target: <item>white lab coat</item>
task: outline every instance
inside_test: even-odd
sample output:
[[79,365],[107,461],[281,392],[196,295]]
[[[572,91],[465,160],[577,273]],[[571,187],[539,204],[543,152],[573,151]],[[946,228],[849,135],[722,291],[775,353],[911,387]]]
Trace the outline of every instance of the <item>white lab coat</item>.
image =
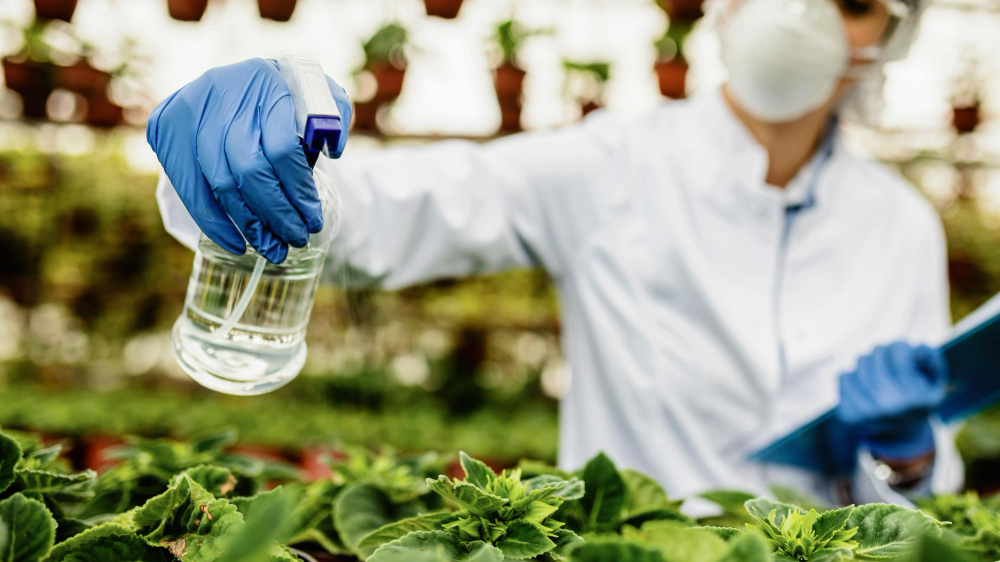
[[[727,487],[766,493],[769,482],[782,481],[830,500],[830,483],[796,470],[748,463],[748,453],[836,404],[838,375],[876,345],[899,340],[935,343],[945,337],[950,324],[944,236],[936,212],[908,183],[884,166],[849,155],[836,137],[784,191],[765,184],[767,157],[715,90],[688,101],[667,103],[639,119],[621,120],[602,112],[559,131],[518,135],[486,144],[448,142],[426,147],[395,148],[318,164],[334,180],[343,200],[342,230],[331,251],[332,271],[343,265],[390,289],[445,276],[462,276],[521,267],[544,267],[558,287],[571,382],[560,408],[560,465],[576,468],[601,449],[621,464],[654,475],[673,497],[689,497],[710,488]],[[946,491],[959,485],[962,467],[947,430],[940,429],[933,488]],[[159,193],[167,229],[193,246],[198,231],[168,184]],[[903,501],[870,475],[871,458],[863,458],[856,485],[861,501]],[[802,211],[788,214],[786,207],[806,202]],[[696,513],[705,508],[696,501],[688,506]]]

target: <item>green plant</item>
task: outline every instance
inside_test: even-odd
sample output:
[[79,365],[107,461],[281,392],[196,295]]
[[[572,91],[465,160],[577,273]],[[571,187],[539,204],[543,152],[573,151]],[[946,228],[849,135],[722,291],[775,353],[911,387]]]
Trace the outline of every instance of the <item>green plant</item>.
[[522,481],[520,470],[503,471],[498,475],[485,464],[462,453],[459,458],[466,475],[465,480],[453,480],[445,476],[427,480],[427,486],[457,507],[454,513],[433,513],[399,521],[377,529],[362,540],[360,544],[378,547],[369,558],[369,562],[384,562],[434,554],[440,551],[448,552],[456,560],[485,560],[524,559],[543,556],[547,559],[560,559],[568,547],[581,539],[554,516],[563,502],[583,498],[584,484],[578,479],[565,480],[555,475],[541,475]]
[[406,28],[399,23],[389,23],[378,29],[363,45],[365,60],[363,68],[370,69],[379,65],[389,64],[398,68],[402,68],[406,66],[405,48],[409,40],[409,34]]
[[669,24],[663,35],[654,42],[657,53],[657,60],[661,62],[665,62],[673,60],[678,60],[682,61],[686,60],[684,49],[684,42],[693,29],[694,21],[673,19]]
[[502,22],[498,25],[493,36],[493,41],[499,52],[499,61],[497,66],[511,65],[516,67],[518,55],[525,41],[532,37],[552,33],[546,29],[528,29],[514,19],[510,19]]

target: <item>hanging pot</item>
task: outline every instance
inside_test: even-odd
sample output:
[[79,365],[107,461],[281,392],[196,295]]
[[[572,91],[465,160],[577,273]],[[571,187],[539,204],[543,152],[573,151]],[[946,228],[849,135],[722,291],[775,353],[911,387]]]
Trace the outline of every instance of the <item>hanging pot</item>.
[[494,83],[501,112],[501,131],[521,131],[520,121],[522,105],[523,83],[526,73],[512,64],[506,64],[494,69]]
[[258,0],[258,7],[261,18],[269,19],[280,22],[285,22],[289,21],[294,11],[296,4],[296,0]]
[[952,107],[952,123],[955,130],[961,134],[971,133],[977,128],[980,122],[980,107],[978,103],[973,105]]
[[658,83],[660,91],[664,96],[675,99],[683,99],[686,95],[685,85],[686,83],[686,75],[688,71],[688,65],[684,59],[680,58],[675,58],[668,61],[658,61],[655,65],[655,69],[658,79]]
[[82,59],[73,65],[56,68],[55,84],[58,86],[83,95],[87,97],[105,92],[110,80],[110,74],[92,67],[86,59]]
[[453,19],[457,16],[462,4],[463,0],[424,0],[426,12],[428,16],[435,16],[447,19]]
[[124,112],[123,108],[109,100],[103,93],[88,98],[88,107],[85,122],[92,126],[102,128],[111,128],[120,125],[124,122]]
[[692,20],[700,18],[703,14],[702,5],[704,0],[657,0],[659,5],[667,12],[672,19],[676,18],[679,19]]
[[71,20],[76,8],[77,0],[34,0],[35,10],[37,18],[41,20],[60,20],[68,22]]
[[208,0],[167,0],[168,9],[170,16],[174,19],[181,21],[198,21],[202,18],[207,7]]

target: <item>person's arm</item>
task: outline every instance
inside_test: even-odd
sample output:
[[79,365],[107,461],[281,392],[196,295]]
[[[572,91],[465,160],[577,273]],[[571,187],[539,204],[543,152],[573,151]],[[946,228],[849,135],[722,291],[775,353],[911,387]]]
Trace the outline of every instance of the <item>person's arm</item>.
[[[448,143],[426,147],[392,149],[318,165],[331,175],[342,200],[341,233],[331,249],[332,258],[390,288],[442,276],[462,275],[538,264],[557,277],[563,271],[595,209],[591,187],[613,154],[616,135],[607,116],[595,116],[576,126],[549,133],[523,134],[486,144]],[[295,134],[290,94],[274,62],[256,59],[211,70],[161,103],[150,116],[146,136],[170,181],[161,181],[157,193],[166,229],[189,246],[196,243],[198,229],[228,251],[242,253],[245,241],[272,262],[284,261],[289,246],[301,246],[324,225],[315,184]],[[330,80],[330,89],[347,120],[352,113],[344,90]],[[346,134],[333,154],[339,157],[346,145]]]
[[554,132],[522,134],[480,145],[469,142],[447,142],[424,147],[396,148],[319,164],[330,175],[341,195],[343,208],[342,231],[330,248],[333,275],[343,265],[354,275],[388,288],[396,288],[436,278],[468,275],[521,267],[542,267],[556,278],[565,271],[592,219],[594,176],[605,165],[611,150],[603,117],[596,116],[581,124]]
[[[905,495],[953,492],[960,488],[963,478],[963,464],[955,444],[953,431],[933,415],[914,418],[910,423],[899,425],[894,439],[883,436],[880,445],[879,440],[861,450],[853,484],[856,501],[906,503]],[[914,262],[916,266],[911,273],[918,282],[912,314],[906,323],[908,327],[907,340],[913,342],[925,342],[935,347],[944,342],[951,328],[945,235],[938,218],[929,208],[923,207],[926,212],[922,240],[915,244],[917,258]],[[947,372],[947,365],[932,368]],[[930,390],[931,395],[940,390]],[[915,385],[908,385],[911,391]]]

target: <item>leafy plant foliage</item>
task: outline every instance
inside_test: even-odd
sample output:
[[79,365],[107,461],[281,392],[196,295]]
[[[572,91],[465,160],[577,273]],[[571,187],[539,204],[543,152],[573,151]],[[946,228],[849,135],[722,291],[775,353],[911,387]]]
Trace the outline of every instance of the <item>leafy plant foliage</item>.
[[619,469],[609,457],[600,453],[577,472],[567,472],[535,462],[524,462],[517,468],[498,472],[462,452],[459,459],[465,478],[438,476],[445,468],[440,456],[407,457],[356,450],[331,463],[334,476],[306,484],[293,477],[288,466],[262,464],[227,452],[236,436],[226,432],[207,434],[193,441],[135,440],[118,454],[120,463],[97,478],[92,471],[72,472],[58,445],[45,446],[33,435],[0,431],[0,561],[35,562],[91,561],[184,562],[299,561],[289,544],[376,562],[500,562],[506,560],[586,562],[827,562],[862,560],[983,562],[1000,559],[1000,500],[971,494],[939,496],[922,501],[920,511],[883,503],[831,508],[792,490],[777,488],[773,494],[788,502],[773,501],[735,490],[711,491],[701,496],[719,505],[720,515],[695,520],[680,512],[682,500],[673,499],[652,479],[636,471]]

